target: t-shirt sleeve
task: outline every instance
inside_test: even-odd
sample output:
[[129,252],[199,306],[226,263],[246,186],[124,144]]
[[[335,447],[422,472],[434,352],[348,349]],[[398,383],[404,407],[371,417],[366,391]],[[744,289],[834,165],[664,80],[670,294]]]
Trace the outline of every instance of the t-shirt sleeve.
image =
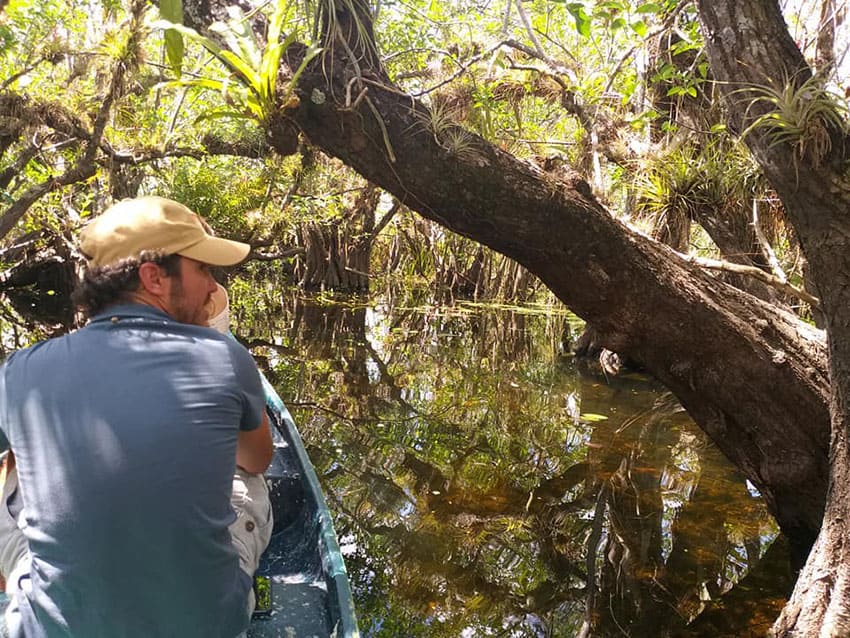
[[236,373],[243,399],[243,410],[240,422],[240,430],[249,431],[257,428],[261,423],[266,404],[264,391],[259,371],[253,358],[247,350],[240,344],[234,342],[234,360],[236,368]]

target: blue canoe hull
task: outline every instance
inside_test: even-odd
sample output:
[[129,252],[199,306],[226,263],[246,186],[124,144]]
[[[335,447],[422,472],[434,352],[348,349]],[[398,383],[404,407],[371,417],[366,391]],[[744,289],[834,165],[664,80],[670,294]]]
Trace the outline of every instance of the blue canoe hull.
[[328,509],[316,475],[293,420],[275,391],[264,378],[268,410],[271,417],[275,451],[274,458],[266,476],[269,483],[275,519],[274,533],[260,564],[258,574],[269,578],[272,584],[272,613],[266,616],[255,616],[248,631],[248,638],[360,638],[348,578]]

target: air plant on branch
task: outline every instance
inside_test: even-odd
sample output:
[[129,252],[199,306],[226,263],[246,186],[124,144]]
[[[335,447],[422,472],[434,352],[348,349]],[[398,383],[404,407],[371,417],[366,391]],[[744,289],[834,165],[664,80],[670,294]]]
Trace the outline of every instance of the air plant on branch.
[[817,168],[832,149],[832,136],[837,132],[846,135],[848,127],[847,120],[848,113],[840,98],[828,90],[823,84],[823,79],[815,75],[800,84],[789,78],[778,88],[771,86],[756,86],[739,90],[734,93],[745,93],[750,100],[746,112],[747,117],[754,108],[766,106],[769,110],[755,118],[741,135],[742,139],[756,131],[764,133],[770,147],[782,144],[789,144],[795,149],[794,162],[806,158]]
[[[223,44],[173,20],[162,19],[153,23],[151,27],[166,29],[166,46],[171,66],[179,73],[182,51],[182,36],[199,43],[230,71],[230,75],[224,78],[182,77],[165,84],[169,86],[192,87],[220,92],[229,106],[209,112],[205,117],[221,117],[254,118],[264,125],[279,108],[287,108],[295,98],[294,90],[300,76],[311,60],[322,51],[320,47],[312,46],[308,48],[299,66],[292,74],[282,92],[278,82],[282,53],[296,41],[298,33],[294,28],[283,38],[283,27],[292,22],[292,4],[279,0],[270,19],[265,47],[261,48],[244,14],[236,7],[228,7],[230,18],[227,22],[216,22],[209,28]],[[176,16],[172,10],[168,15],[182,19],[182,15]],[[174,33],[181,36],[179,40],[173,37]]]

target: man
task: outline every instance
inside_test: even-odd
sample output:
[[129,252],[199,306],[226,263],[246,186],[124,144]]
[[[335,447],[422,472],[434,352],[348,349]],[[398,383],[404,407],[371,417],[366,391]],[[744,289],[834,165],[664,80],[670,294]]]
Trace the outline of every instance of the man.
[[[0,503],[0,557],[11,601],[6,618],[10,636],[104,638],[216,637],[233,638],[247,628],[253,571],[272,530],[265,482],[257,474],[269,467],[272,445],[260,377],[250,354],[235,341],[204,326],[215,283],[208,267],[234,265],[246,257],[250,246],[211,236],[204,221],[181,204],[161,198],[146,197],[118,203],[83,229],[80,248],[90,263],[77,297],[92,319],[84,329],[12,354],[0,370],[0,447],[13,450],[18,471],[4,491],[9,503]],[[14,539],[17,526],[22,528],[25,544]]]

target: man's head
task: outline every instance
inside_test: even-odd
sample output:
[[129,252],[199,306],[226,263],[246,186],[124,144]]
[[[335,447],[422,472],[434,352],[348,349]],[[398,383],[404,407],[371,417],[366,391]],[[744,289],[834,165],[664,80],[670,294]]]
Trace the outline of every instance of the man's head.
[[89,268],[75,296],[80,305],[92,316],[110,305],[125,302],[143,303],[160,308],[181,322],[206,325],[207,305],[216,285],[208,267],[233,265],[245,259],[251,247],[246,244],[215,237],[207,230],[209,226],[197,215],[179,203],[158,197],[144,197],[120,202],[92,221],[81,233],[80,250],[88,258]]

